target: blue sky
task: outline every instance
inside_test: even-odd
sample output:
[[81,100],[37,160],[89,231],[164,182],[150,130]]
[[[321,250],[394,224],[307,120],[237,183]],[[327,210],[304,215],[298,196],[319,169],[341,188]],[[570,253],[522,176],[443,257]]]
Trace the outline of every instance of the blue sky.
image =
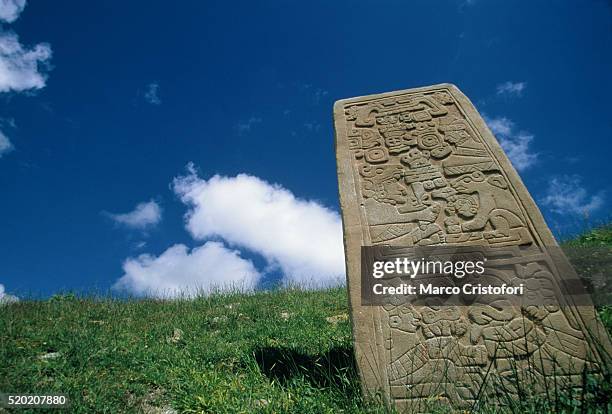
[[339,224],[337,186],[333,146],[332,105],[336,99],[452,81],[472,99],[506,149],[556,234],[572,233],[584,223],[609,218],[612,121],[609,111],[612,92],[612,14],[609,1],[343,1],[183,2],[173,5],[163,1],[101,2],[0,0],[0,280],[0,294],[47,295],[63,290],[107,290],[111,287],[138,294],[149,288],[170,289],[181,284],[222,282],[227,274],[247,275],[250,282],[260,282],[273,275],[318,273],[325,284],[336,277],[342,262],[338,257]]

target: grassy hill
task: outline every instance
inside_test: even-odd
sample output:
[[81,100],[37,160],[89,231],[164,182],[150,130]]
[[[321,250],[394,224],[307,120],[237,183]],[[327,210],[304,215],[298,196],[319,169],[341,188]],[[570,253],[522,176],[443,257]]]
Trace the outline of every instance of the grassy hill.
[[[66,393],[72,402],[70,413],[111,413],[124,412],[169,413],[178,412],[235,413],[264,412],[337,413],[385,412],[383,406],[365,403],[361,395],[352,353],[352,343],[345,288],[321,291],[280,290],[249,295],[227,294],[189,300],[162,301],[154,300],[119,301],[107,298],[81,298],[70,295],[57,296],[47,301],[24,301],[0,307],[0,391],[15,393]],[[568,242],[566,246],[597,246],[612,247],[612,226],[596,230]],[[612,308],[600,308],[600,316],[612,331]],[[610,391],[609,382],[603,385],[604,393]]]

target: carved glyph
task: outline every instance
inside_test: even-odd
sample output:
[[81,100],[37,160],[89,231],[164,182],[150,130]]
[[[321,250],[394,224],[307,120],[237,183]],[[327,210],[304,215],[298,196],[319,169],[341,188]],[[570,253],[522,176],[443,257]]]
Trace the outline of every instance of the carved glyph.
[[[363,245],[424,246],[448,245],[500,247],[509,258],[506,270],[487,277],[500,277],[512,285],[514,278],[528,286],[528,294],[546,295],[557,290],[558,274],[567,268],[567,262],[553,260],[540,252],[532,255],[515,254],[514,248],[520,246],[543,248],[556,244],[531,198],[501,149],[467,98],[454,86],[445,84],[431,87],[339,101],[334,108],[341,203],[344,222],[347,265],[357,357],[364,387],[367,392],[381,392],[398,406],[418,407],[422,401],[437,395],[458,407],[470,406],[483,392],[495,393],[482,387],[486,375],[497,375],[511,392],[519,393],[510,377],[518,370],[527,370],[535,376],[534,388],[548,376],[577,382],[585,366],[601,363],[601,356],[593,349],[590,331],[609,349],[609,340],[596,321],[592,308],[550,305],[522,307],[506,303],[503,298],[475,306],[444,306],[425,300],[420,304],[393,304],[367,307],[360,304],[359,246]],[[542,362],[528,367],[535,360]]]

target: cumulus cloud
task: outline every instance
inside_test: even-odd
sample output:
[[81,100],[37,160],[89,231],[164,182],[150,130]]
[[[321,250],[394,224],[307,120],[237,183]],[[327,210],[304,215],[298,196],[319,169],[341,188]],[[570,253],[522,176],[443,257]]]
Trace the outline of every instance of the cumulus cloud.
[[14,296],[15,295],[10,295],[5,292],[5,288],[4,285],[0,284],[0,305],[12,303],[19,301],[18,297]]
[[553,212],[560,214],[572,214],[576,215],[585,214],[589,214],[603,206],[604,202],[604,193],[600,192],[594,195],[589,195],[587,191],[582,184],[582,180],[580,176],[574,175],[562,175],[552,179],[550,183],[545,196],[542,200],[542,204],[547,207]]
[[[265,272],[277,269],[282,272],[284,282],[310,287],[330,286],[344,281],[344,258],[341,222],[338,214],[316,202],[297,198],[287,189],[246,174],[230,177],[216,175],[207,180],[198,177],[191,163],[187,175],[178,177],[173,182],[172,189],[189,208],[186,217],[186,228],[194,238],[205,243],[191,251],[183,244],[176,244],[158,256],[147,254],[127,259],[123,265],[124,274],[113,287],[133,294],[166,297],[182,295],[206,294],[213,290],[224,290],[229,288],[250,289],[256,287]],[[267,262],[265,270],[260,272],[251,261],[241,257],[238,247],[263,256]]]
[[149,103],[155,105],[160,105],[162,102],[159,96],[159,84],[155,82],[154,83],[150,83],[147,87],[147,89],[144,95],[145,100]]
[[217,290],[235,289],[246,290],[252,289],[256,284],[261,276],[251,261],[242,258],[238,251],[228,249],[221,242],[208,241],[202,246],[195,248],[191,251],[183,244],[177,244],[171,247],[157,257],[147,254],[127,259],[123,265],[124,275],[114,284],[113,289],[126,291],[132,294],[168,298],[184,295],[189,297],[198,294],[205,294]]
[[521,96],[526,87],[526,82],[515,82],[507,81],[497,85],[497,95],[514,96]]
[[516,169],[521,172],[534,165],[538,160],[538,154],[532,151],[530,146],[535,136],[523,131],[516,131],[514,122],[504,117],[490,118],[485,115],[484,118],[488,126],[497,138],[500,144]]
[[[3,30],[0,24],[0,93],[7,92],[20,92],[25,90],[40,89],[45,86],[47,77],[45,71],[49,66],[52,53],[49,45],[45,43],[38,44],[31,48],[27,48],[20,43],[18,37],[15,33]],[[26,0],[0,0],[0,23],[11,23],[15,21],[26,6]],[[8,137],[0,130],[0,157],[15,148]],[[15,128],[15,123],[13,119],[0,118],[0,124],[7,124]]]
[[23,0],[0,0],[0,22],[11,23],[17,19],[25,7],[27,1]]
[[13,145],[7,136],[1,131],[0,132],[0,159],[5,154],[9,152],[14,149]]
[[259,178],[245,174],[229,177],[216,175],[207,180],[199,178],[190,164],[188,175],[176,178],[173,183],[174,192],[191,208],[186,216],[186,227],[193,237],[201,240],[212,237],[221,237],[232,245],[243,247],[262,255],[271,266],[278,266],[283,273],[285,281],[310,286],[322,286],[342,282],[345,271],[341,221],[338,213],[327,208],[316,202],[297,198],[288,190],[277,184],[271,184]]
[[43,88],[46,84],[46,75],[43,70],[49,63],[52,53],[49,45],[42,43],[37,45],[30,49],[26,48],[20,43],[17,35],[10,32],[0,32],[0,92],[6,92],[13,91],[18,92],[26,90]]
[[139,229],[143,230],[155,226],[161,221],[162,215],[162,210],[158,203],[153,200],[152,201],[139,203],[133,210],[127,213],[117,214],[107,213],[109,217],[117,223],[133,229]]
[[[52,53],[49,45],[45,43],[38,44],[31,48],[27,48],[20,43],[17,35],[9,31],[4,31],[0,26],[0,92],[20,91],[43,88],[46,84],[46,75],[44,71],[49,65]],[[19,16],[26,4],[26,0],[0,0],[0,22],[13,23]]]

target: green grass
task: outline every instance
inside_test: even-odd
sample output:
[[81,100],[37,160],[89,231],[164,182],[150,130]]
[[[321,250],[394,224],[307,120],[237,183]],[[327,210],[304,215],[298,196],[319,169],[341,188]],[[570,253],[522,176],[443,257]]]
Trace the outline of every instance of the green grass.
[[610,224],[596,228],[577,237],[566,241],[562,244],[565,246],[570,246],[574,245],[586,247],[595,247],[599,246],[610,247],[612,246],[612,224]]
[[[15,393],[66,393],[72,404],[69,413],[106,413],[129,412],[161,413],[171,407],[177,412],[234,413],[266,412],[331,413],[386,412],[382,405],[363,401],[354,362],[346,292],[343,287],[321,291],[282,290],[252,294],[222,294],[190,300],[159,301],[155,300],[120,300],[109,298],[80,298],[73,295],[61,295],[45,301],[24,301],[0,307],[0,391]],[[612,227],[608,226],[566,243],[572,246],[612,246]],[[612,307],[601,307],[600,317],[612,332]],[[542,407],[535,405],[523,411],[543,413]],[[601,393],[602,385],[596,382],[593,389]],[[436,411],[447,412],[442,406]]]
[[572,239],[564,241],[561,245],[577,272],[585,282],[593,296],[595,301],[600,318],[609,332],[612,332],[612,306],[609,305],[612,301],[608,293],[612,290],[609,285],[612,281],[610,275],[612,275],[612,224],[607,224],[591,230]]
[[[362,412],[354,368],[345,289],[318,291],[283,290],[271,293],[215,295],[207,298],[171,301],[137,300],[124,302],[108,299],[95,300],[61,296],[42,302],[21,302],[2,308],[0,319],[0,390],[15,392],[62,392],[68,394],[73,403],[72,412],[141,412],[152,406],[162,407],[170,405],[180,412],[251,412],[255,410],[271,412]],[[46,353],[59,352],[57,358],[41,359]],[[328,322],[326,318],[343,314],[337,322]]]

